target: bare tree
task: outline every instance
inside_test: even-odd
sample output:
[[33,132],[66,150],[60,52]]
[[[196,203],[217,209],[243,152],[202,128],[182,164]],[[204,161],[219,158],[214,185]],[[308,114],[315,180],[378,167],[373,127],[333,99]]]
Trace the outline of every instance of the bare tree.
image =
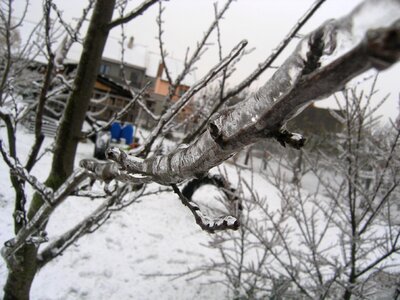
[[[44,38],[41,45],[35,44],[29,39],[24,47],[13,52],[11,35],[22,23],[25,16],[16,24],[12,25],[13,11],[13,1],[2,1],[2,35],[6,42],[6,58],[2,66],[1,99],[2,109],[0,115],[7,128],[8,138],[8,154],[4,149],[2,143],[2,152],[4,160],[9,164],[11,172],[11,179],[16,193],[14,217],[15,221],[15,233],[17,237],[5,245],[3,255],[6,260],[10,272],[4,290],[6,299],[28,299],[31,284],[40,264],[50,257],[38,255],[39,244],[46,240],[44,232],[48,218],[56,206],[68,196],[88,174],[79,170],[73,173],[73,165],[77,144],[81,136],[81,129],[91,97],[104,46],[110,30],[116,26],[129,21],[141,14],[149,7],[157,1],[146,1],[122,17],[112,20],[115,1],[89,1],[87,8],[83,11],[82,18],[77,23],[75,28],[70,28],[63,20],[60,12],[51,0],[43,2],[43,12],[42,31]],[[43,138],[41,130],[43,112],[46,100],[51,92],[51,84],[55,75],[54,66],[62,67],[63,59],[68,51],[73,39],[77,39],[82,24],[91,9],[92,14],[87,33],[83,43],[84,50],[80,60],[70,95],[66,104],[53,151],[53,163],[49,176],[44,185],[28,173],[37,161]],[[19,162],[16,151],[16,114],[5,108],[4,104],[12,94],[12,78],[24,69],[19,64],[29,64],[35,58],[35,52],[40,52],[45,49],[41,54],[45,56],[48,61],[36,109],[35,142],[26,166],[22,166]],[[68,33],[57,53],[53,49],[54,38],[53,34],[55,29],[52,24],[50,15],[53,11],[57,14],[61,24]],[[97,216],[93,218],[93,223],[80,227],[76,236],[88,231],[107,215],[108,205]],[[24,189],[25,182],[31,183],[36,192],[27,211],[25,207],[26,197]],[[120,202],[127,189],[123,189],[117,196],[108,196]],[[30,3],[26,2],[26,11]],[[35,45],[32,50],[31,44]]]
[[[121,26],[139,16],[158,1],[146,0],[134,9],[126,13],[123,9],[117,19],[111,19],[115,8],[121,9],[127,1],[91,0],[74,29],[63,21],[61,12],[51,0],[43,1],[42,46],[34,48],[48,59],[48,63],[40,88],[36,109],[35,141],[27,163],[23,166],[17,156],[15,139],[17,115],[3,105],[12,97],[11,72],[17,73],[14,61],[32,61],[32,54],[26,59],[16,59],[12,51],[12,32],[22,21],[12,26],[13,0],[2,2],[5,6],[1,13],[2,33],[6,42],[6,58],[1,68],[0,99],[1,106],[0,115],[7,129],[8,139],[8,149],[1,143],[2,156],[10,169],[10,178],[16,193],[14,217],[15,237],[8,241],[1,251],[9,269],[9,274],[5,289],[5,299],[28,299],[31,284],[38,269],[60,254],[72,243],[84,234],[92,232],[106,220],[115,207],[123,208],[148,191],[141,185],[151,182],[170,185],[193,214],[197,223],[205,230],[212,231],[239,227],[236,218],[229,216],[212,219],[202,213],[196,204],[184,197],[176,184],[190,178],[203,176],[210,168],[219,164],[247,145],[266,138],[275,138],[282,144],[300,148],[304,142],[303,138],[284,129],[284,124],[312,100],[321,99],[342,88],[347,81],[370,68],[386,69],[397,61],[400,54],[398,44],[400,39],[398,13],[400,4],[396,1],[386,1],[392,5],[385,11],[389,13],[385,24],[373,24],[367,28],[361,28],[363,35],[345,54],[340,53],[340,35],[346,33],[354,35],[351,24],[356,21],[360,11],[365,11],[370,3],[363,4],[351,14],[341,20],[329,21],[302,39],[294,52],[259,91],[247,99],[212,116],[208,115],[192,136],[186,139],[191,145],[181,145],[171,153],[161,156],[149,155],[157,139],[170,131],[177,115],[194,97],[197,93],[222,74],[218,99],[211,112],[217,111],[230,98],[249,86],[266,68],[270,67],[277,56],[324,1],[317,1],[286,37],[276,51],[236,87],[225,91],[224,83],[232,71],[234,65],[243,53],[246,41],[241,42],[224,57],[219,43],[221,60],[201,80],[196,83],[177,101],[173,101],[177,87],[198,61],[203,51],[211,32],[218,29],[218,24],[231,2],[227,1],[221,10],[215,7],[215,18],[194,50],[188,54],[183,72],[173,79],[165,65],[166,74],[171,85],[169,93],[165,100],[166,107],[144,145],[131,156],[119,149],[109,149],[107,153],[113,163],[103,163],[87,160],[81,162],[82,169],[74,170],[73,166],[78,142],[83,137],[92,133],[82,134],[82,125],[85,120],[103,50],[110,31],[117,26]],[[47,222],[55,208],[71,194],[85,195],[81,184],[88,176],[104,181],[106,185],[103,204],[88,217],[40,252],[39,245],[47,240],[45,231]],[[56,77],[61,81],[63,88],[71,89],[62,116],[54,144],[52,166],[47,180],[42,183],[29,173],[40,157],[39,153],[43,139],[42,130],[43,113],[46,102],[52,93],[58,94],[52,84]],[[72,84],[62,76],[55,76],[55,71],[60,69],[72,42],[79,41],[79,31],[89,11],[92,11],[87,33],[83,41],[83,51]],[[62,27],[67,34],[57,51],[53,50],[55,29],[52,25],[51,12],[56,14]],[[158,19],[160,50],[165,64],[166,53],[162,39],[162,16],[163,8],[160,3]],[[26,207],[25,183],[31,184],[35,192],[28,210]],[[123,183],[110,191],[109,184],[113,180]],[[140,102],[141,93],[133,95],[133,102]]]
[[[265,202],[259,200],[255,202],[264,215],[264,222],[254,221],[248,228],[263,248],[267,249],[271,261],[260,273],[260,277],[282,278],[288,285],[281,296],[290,297],[295,290],[304,298],[333,299],[339,297],[349,299],[354,297],[367,298],[382,292],[374,288],[373,275],[377,272],[383,271],[396,272],[397,264],[390,259],[400,254],[398,213],[394,208],[397,202],[400,189],[399,180],[399,162],[398,143],[400,132],[398,128],[392,127],[385,131],[386,137],[382,136],[376,118],[372,115],[381,102],[372,107],[372,99],[375,94],[374,81],[370,92],[366,95],[353,89],[346,90],[343,94],[345,104],[341,106],[342,115],[335,116],[343,122],[343,131],[331,142],[336,151],[334,154],[309,155],[305,152],[305,159],[314,174],[315,186],[305,189],[301,184],[302,176],[293,182],[287,172],[283,172],[282,167],[271,172],[270,181],[278,190],[278,194],[281,201],[281,209],[273,212]],[[281,237],[274,241],[266,230],[269,226]],[[246,247],[256,244],[249,241]]]

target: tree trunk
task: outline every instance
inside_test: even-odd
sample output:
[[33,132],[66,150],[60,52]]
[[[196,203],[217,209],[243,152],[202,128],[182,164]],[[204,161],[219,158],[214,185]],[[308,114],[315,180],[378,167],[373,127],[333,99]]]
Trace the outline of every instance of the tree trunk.
[[[96,3],[85,40],[82,53],[78,67],[73,90],[68,100],[64,114],[57,134],[51,171],[46,181],[46,185],[56,190],[73,171],[74,160],[78,142],[79,142],[82,127],[90,100],[101,60],[103,50],[107,39],[109,30],[107,26],[111,21],[115,3],[115,0],[98,0]],[[3,299],[29,299],[29,293],[31,285],[37,271],[37,247],[33,245],[25,245],[15,254],[20,257],[21,263],[16,266],[9,266],[9,273],[4,290],[5,294]],[[31,219],[42,205],[43,201],[37,193],[33,198],[28,213],[28,219]]]

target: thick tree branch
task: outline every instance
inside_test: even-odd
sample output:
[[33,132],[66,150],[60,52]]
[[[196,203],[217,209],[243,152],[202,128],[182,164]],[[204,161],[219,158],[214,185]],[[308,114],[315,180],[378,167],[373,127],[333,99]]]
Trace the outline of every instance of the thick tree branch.
[[47,222],[49,217],[56,207],[61,204],[74,189],[88,176],[86,170],[79,169],[72,174],[59,188],[58,190],[53,193],[50,201],[44,203],[36,213],[29,221],[18,233],[14,238],[6,242],[4,247],[1,249],[1,253],[7,264],[13,264],[17,263],[17,259],[14,255],[18,249],[26,243],[30,241],[31,237],[42,229],[44,224]]
[[253,96],[216,116],[210,123],[207,131],[189,146],[185,148],[180,148],[167,155],[153,157],[143,160],[130,158],[118,149],[110,149],[107,153],[109,158],[119,163],[121,167],[131,173],[137,173],[152,177],[153,180],[162,184],[171,184],[206,173],[211,168],[221,163],[245,146],[267,137],[280,137],[282,126],[313,100],[322,99],[343,88],[346,82],[365,71],[373,68],[384,69],[392,65],[400,58],[400,21],[386,28],[369,30],[359,44],[349,51],[324,67],[320,67],[321,56],[332,53],[335,49],[338,21],[329,21],[304,38],[294,52],[277,71],[271,79]]
[[127,172],[120,169],[119,165],[113,162],[99,162],[93,159],[84,159],[80,161],[80,166],[85,169],[89,172],[91,176],[98,180],[105,181],[103,182],[108,183],[114,179],[120,181],[125,182],[138,183],[138,184],[150,182],[151,180],[150,178],[139,174],[128,174]]

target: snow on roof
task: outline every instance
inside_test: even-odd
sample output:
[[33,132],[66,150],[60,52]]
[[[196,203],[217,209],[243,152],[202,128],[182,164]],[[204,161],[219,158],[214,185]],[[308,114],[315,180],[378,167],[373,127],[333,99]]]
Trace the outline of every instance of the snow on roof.
[[[124,63],[128,65],[144,69],[146,68],[146,56],[147,50],[146,46],[138,44],[133,44],[133,47],[129,48],[125,45],[129,42],[125,40],[124,59]],[[119,63],[122,57],[121,48],[121,43],[119,39],[113,37],[109,37],[106,43],[103,53],[103,59]],[[78,62],[82,51],[82,45],[78,43],[74,43],[69,52],[67,58],[69,62]]]
[[[133,66],[145,69],[146,67],[146,57],[147,49],[145,45],[138,44],[133,41],[133,44],[131,48],[128,47],[129,39],[126,38],[124,48],[124,63],[130,66]],[[103,52],[103,58],[106,59],[118,62],[120,62],[122,57],[121,50],[121,40],[113,37],[109,37],[106,44],[105,48]]]
[[[132,47],[128,47],[129,42],[129,38],[125,40],[124,53],[124,61],[126,65],[133,67],[144,69],[146,70],[146,75],[155,78],[157,75],[158,67],[161,62],[161,58],[159,54],[149,51],[146,46],[139,44],[134,41]],[[121,60],[121,44],[120,40],[114,37],[109,37],[103,52],[103,59],[106,60],[119,63]],[[184,62],[175,58],[167,57],[166,62],[169,72],[174,81],[184,67]],[[77,63],[82,52],[82,44],[74,43],[68,54],[66,62]],[[187,75],[183,81],[182,84],[190,86],[194,84],[196,80],[194,72],[193,71]],[[166,75],[164,70],[161,78],[166,81],[167,79]]]

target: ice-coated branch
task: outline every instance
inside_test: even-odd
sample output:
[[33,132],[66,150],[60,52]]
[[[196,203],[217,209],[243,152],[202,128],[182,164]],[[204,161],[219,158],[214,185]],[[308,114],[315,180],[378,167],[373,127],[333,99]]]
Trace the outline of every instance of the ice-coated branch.
[[230,216],[223,216],[216,218],[211,218],[203,214],[200,209],[198,205],[194,202],[185,197],[176,185],[177,184],[171,184],[172,187],[175,193],[178,195],[182,202],[182,204],[189,208],[194,217],[197,224],[204,230],[210,233],[214,233],[216,231],[220,231],[230,229],[237,230],[239,227],[239,222],[236,217]]
[[[128,88],[132,97],[135,97],[135,103],[136,103],[152,118],[157,121],[159,120],[159,117],[154,114],[146,105],[146,104],[142,102],[142,95],[146,89],[150,84],[150,82],[148,82],[144,88],[138,93],[140,93],[140,97],[136,97],[134,96],[138,94],[137,93],[132,87],[129,80],[126,78],[125,69],[125,64],[124,59],[125,53],[125,49],[123,46],[125,43],[125,39],[126,37],[124,28],[124,24],[121,24],[121,62],[120,69],[123,75],[123,79],[125,83],[126,88]],[[121,17],[124,14],[125,6],[120,7],[120,13]]]
[[62,184],[58,190],[54,192],[50,201],[44,203],[33,217],[29,221],[25,226],[20,229],[15,237],[5,243],[5,246],[0,250],[3,257],[8,264],[16,263],[16,259],[14,256],[15,252],[31,238],[35,234],[41,229],[57,206],[61,204],[83,180],[87,178],[88,175],[86,171],[82,169],[78,169]]
[[[64,60],[73,43],[76,39],[84,20],[89,12],[93,5],[94,1],[90,0],[87,8],[84,9],[82,17],[79,20],[75,28],[73,29],[62,20],[62,13],[52,1],[46,1],[44,5],[45,19],[45,40],[48,58],[44,79],[36,108],[35,131],[35,141],[31,149],[26,165],[26,169],[30,171],[37,161],[37,157],[44,139],[42,131],[43,116],[45,109],[46,102],[51,96],[60,92],[66,87],[72,90],[72,87],[64,76],[59,73],[56,77],[63,83],[63,87],[55,88],[54,91],[49,92],[54,76],[53,68],[61,68]],[[55,11],[58,16],[60,22],[71,37],[69,39],[65,37],[55,54],[52,50],[50,38],[51,36],[51,20],[50,18],[51,8]]]
[[114,20],[108,24],[107,29],[110,30],[115,27],[128,22],[141,15],[150,7],[154,4],[158,2],[160,0],[146,0],[133,10],[131,12],[124,16]]
[[106,104],[104,103],[107,99],[108,101],[108,99],[110,95],[109,93],[105,93],[103,97],[96,99],[92,98],[91,101],[91,103],[98,104],[102,104],[102,103]]
[[138,174],[130,174],[125,171],[120,169],[119,165],[113,162],[99,162],[93,159],[84,159],[80,161],[80,167],[81,167],[88,171],[90,175],[96,179],[103,181],[107,183],[115,179],[116,180],[124,182],[137,183],[144,183],[149,182],[152,180],[145,176]]
[[160,116],[155,114],[155,113],[152,112],[146,104],[139,99],[138,99],[137,103],[143,110],[146,114],[150,116],[153,120],[158,121],[160,120]]
[[10,156],[5,150],[2,145],[2,141],[0,139],[0,151],[2,155],[3,159],[9,167],[12,172],[21,179],[30,183],[30,184],[43,198],[45,202],[50,203],[52,199],[53,195],[53,190],[49,188],[42,183],[34,176],[30,175],[26,169],[15,159]]
[[59,236],[38,254],[37,259],[39,268],[41,268],[56,257],[62,255],[65,250],[71,245],[79,240],[83,236],[94,232],[102,226],[109,218],[113,212],[117,212],[130,205],[147,196],[167,191],[165,190],[148,190],[144,187],[138,190],[129,184],[125,184],[120,187],[117,190],[113,195],[107,197],[97,208],[81,221],[71,228]]
[[382,70],[389,67],[399,59],[400,53],[400,21],[386,27],[368,30],[357,45],[325,66],[321,67],[321,60],[324,55],[332,54],[336,46],[339,25],[343,22],[350,22],[352,15],[348,15],[347,19],[327,22],[311,33],[304,37],[293,53],[277,71],[270,80],[251,97],[224,111],[213,118],[205,132],[187,148],[180,148],[166,155],[151,157],[141,161],[122,155],[122,150],[110,149],[107,153],[109,158],[121,164],[121,167],[131,173],[137,173],[149,176],[155,181],[164,184],[175,183],[204,174],[211,168],[223,162],[245,146],[267,137],[280,139],[283,133],[283,142],[290,140],[297,141],[299,137],[282,132],[282,127],[311,101],[322,99],[343,88],[346,82],[365,71],[374,68]]
[[[88,116],[91,118],[94,118],[103,114],[104,113],[109,109],[107,105],[106,104],[103,108],[98,111],[94,112],[88,112],[87,115]],[[93,136],[95,134],[100,131],[105,129],[107,127],[103,126],[102,127],[101,129],[95,128],[89,133],[85,136],[89,137]],[[115,121],[114,117],[113,120]]]
[[118,191],[111,196],[110,196],[96,209],[88,216],[69,230],[58,237],[38,254],[38,264],[40,269],[51,260],[60,255],[72,244],[85,234],[93,232],[93,226],[97,229],[107,220],[111,213],[110,208],[118,202],[131,191],[129,185],[125,185],[116,190]]
[[[35,128],[34,133],[35,131],[35,141],[32,147],[27,161],[26,168],[29,172],[33,167],[36,161],[37,156],[39,152],[44,139],[44,134],[42,133],[43,119],[43,115],[45,110],[45,106],[47,98],[46,95],[50,86],[52,78],[52,74],[54,66],[53,59],[53,54],[50,52],[48,53],[50,57],[47,66],[43,86],[42,86],[36,109]],[[50,46],[49,47],[49,51],[50,51]]]

